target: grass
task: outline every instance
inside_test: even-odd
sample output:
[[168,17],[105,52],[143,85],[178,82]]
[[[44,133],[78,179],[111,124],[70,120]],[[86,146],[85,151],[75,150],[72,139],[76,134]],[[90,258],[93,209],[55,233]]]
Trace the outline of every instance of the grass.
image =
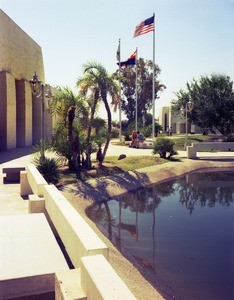
[[[64,167],[61,170],[61,175],[62,179],[59,185],[65,185],[69,184],[74,183],[79,179],[84,180],[88,180],[94,178],[116,174],[123,172],[135,170],[150,166],[163,164],[172,161],[177,161],[173,156],[170,160],[168,160],[153,156],[153,153],[152,156],[141,156],[127,157],[123,159],[119,160],[117,156],[110,156],[106,157],[102,167],[99,167],[94,161],[93,164],[94,168],[91,170],[83,170],[77,174]],[[176,135],[176,134],[169,138],[175,140],[175,150],[184,150],[185,135]],[[212,137],[211,136],[203,135],[199,135],[188,135],[188,145],[208,140]],[[116,138],[112,143],[118,145],[122,145],[124,144],[119,142]]]
[[123,171],[129,171],[146,167],[154,165],[164,164],[162,163],[168,162],[168,160],[162,159],[158,157],[154,157],[153,155],[151,156],[141,156],[127,157],[121,160],[118,160],[118,157],[114,156],[112,156],[106,157],[105,162],[105,164],[110,164],[114,165]]
[[[207,135],[188,135],[188,139],[187,144],[189,146],[193,144],[191,143],[196,143],[209,140],[211,137]],[[178,135],[177,137],[176,135],[171,138],[174,140],[175,144],[175,150],[184,150],[185,136]]]
[[78,180],[86,181],[95,178],[117,174],[128,171],[132,171],[146,167],[163,164],[173,160],[173,158],[170,160],[163,159],[152,155],[153,156],[141,156],[127,157],[119,161],[117,156],[110,156],[106,157],[104,162],[102,166],[98,166],[96,162],[92,162],[94,167],[92,170],[87,170],[83,169],[77,174],[73,171],[71,171],[66,167],[61,168],[61,180],[58,186],[62,186],[75,183]]

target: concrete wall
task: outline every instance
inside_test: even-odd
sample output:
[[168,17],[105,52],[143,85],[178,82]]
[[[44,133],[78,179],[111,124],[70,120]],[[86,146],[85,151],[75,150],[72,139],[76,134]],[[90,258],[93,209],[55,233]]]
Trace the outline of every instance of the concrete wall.
[[12,20],[0,9],[0,129],[0,150],[31,145],[33,140],[41,138],[37,132],[40,127],[40,104],[32,99],[31,88],[29,82],[36,70],[39,78],[43,83],[45,79],[43,60],[41,47],[29,36]]
[[234,142],[204,142],[200,143],[196,143],[195,145],[193,142],[191,146],[187,146],[187,157],[191,159],[196,158],[197,156],[197,151],[234,151]]
[[4,72],[0,72],[0,129],[0,149],[10,149],[16,147],[16,96],[15,83],[15,79],[11,74]]
[[17,126],[16,131],[17,143],[17,147],[21,147],[28,146],[32,144],[32,98],[31,87],[28,83],[23,80],[17,80],[16,83],[16,100],[17,98],[16,109],[17,115],[16,122]]
[[6,71],[19,80],[23,79],[27,81],[31,79],[35,71],[37,72],[39,78],[44,82],[44,68],[41,47],[26,33],[9,17],[0,9],[0,71]]
[[117,274],[108,261],[108,255],[109,249],[81,216],[54,185],[47,185],[42,176],[33,164],[28,164],[25,171],[21,171],[20,178],[21,191],[25,195],[26,191],[35,193],[29,196],[29,212],[33,212],[33,214],[44,212],[48,216],[49,222],[54,228],[61,239],[69,257],[76,269],[57,273],[55,277],[55,300],[86,299],[93,299],[97,300],[112,299],[120,300],[125,299],[132,300],[136,300],[136,298]]
[[54,185],[48,185],[44,187],[45,208],[58,234],[61,239],[72,262],[75,267],[80,267],[81,262],[80,261],[83,256],[87,256],[97,254],[103,254],[108,260],[108,254],[109,252],[107,247],[87,223],[61,193]]

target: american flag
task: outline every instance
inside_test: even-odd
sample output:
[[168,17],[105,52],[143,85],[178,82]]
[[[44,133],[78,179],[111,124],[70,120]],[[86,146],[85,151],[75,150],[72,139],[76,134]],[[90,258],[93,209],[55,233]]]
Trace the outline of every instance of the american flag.
[[154,17],[155,16],[151,17],[143,21],[137,26],[136,26],[134,34],[134,37],[138,37],[137,36],[145,34],[151,31],[154,31]]

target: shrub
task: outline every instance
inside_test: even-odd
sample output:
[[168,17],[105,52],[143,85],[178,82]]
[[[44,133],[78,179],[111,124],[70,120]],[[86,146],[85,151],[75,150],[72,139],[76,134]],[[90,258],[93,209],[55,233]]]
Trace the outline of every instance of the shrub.
[[142,128],[140,129],[142,130],[140,130],[142,134],[146,137],[150,137],[152,133],[152,126],[146,126]]
[[111,134],[111,138],[118,138],[119,136],[119,130],[117,128],[113,128]]
[[232,136],[228,136],[226,140],[228,142],[234,142],[234,135],[230,135]]
[[51,183],[56,184],[59,182],[60,178],[59,164],[58,159],[52,158],[50,157],[40,156],[34,158],[34,162],[39,172],[40,172],[47,182],[47,183]]
[[174,150],[175,143],[172,139],[168,138],[157,138],[153,145],[153,153],[155,154],[159,154],[161,158],[167,158],[167,159],[176,154],[178,153]]
[[129,132],[126,132],[124,133],[125,141],[131,141],[131,138]]

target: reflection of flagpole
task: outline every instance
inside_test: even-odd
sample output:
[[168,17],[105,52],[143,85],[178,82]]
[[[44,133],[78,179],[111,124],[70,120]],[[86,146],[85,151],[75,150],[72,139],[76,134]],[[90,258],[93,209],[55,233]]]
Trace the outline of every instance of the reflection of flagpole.
[[136,71],[135,81],[135,99],[136,97],[135,102],[135,130],[137,133],[138,129],[138,91],[137,93],[138,85],[137,79],[138,67],[138,50],[136,47],[135,67],[135,73]]
[[155,135],[155,14],[153,14],[154,19],[154,23],[153,38],[153,76],[152,93],[152,125],[152,138],[154,141]]
[[122,130],[121,113],[121,83],[120,79],[121,71],[121,39],[119,39],[119,43],[117,53],[117,60],[119,63],[119,71],[118,69],[119,73],[119,139],[121,143]]
[[139,202],[137,198],[137,200],[136,215],[136,239],[138,242],[138,216]]
[[119,237],[118,236],[119,239],[119,245],[121,248],[121,207],[122,207],[121,203],[122,203],[120,199],[118,200],[119,202],[119,227],[118,225],[119,233],[118,231]]
[[155,226],[156,222],[155,218],[156,220],[155,211],[155,197],[153,200],[153,219],[152,230],[153,246],[153,258],[154,272],[156,268],[155,258],[156,252],[156,247],[155,242],[156,244],[155,233]]

